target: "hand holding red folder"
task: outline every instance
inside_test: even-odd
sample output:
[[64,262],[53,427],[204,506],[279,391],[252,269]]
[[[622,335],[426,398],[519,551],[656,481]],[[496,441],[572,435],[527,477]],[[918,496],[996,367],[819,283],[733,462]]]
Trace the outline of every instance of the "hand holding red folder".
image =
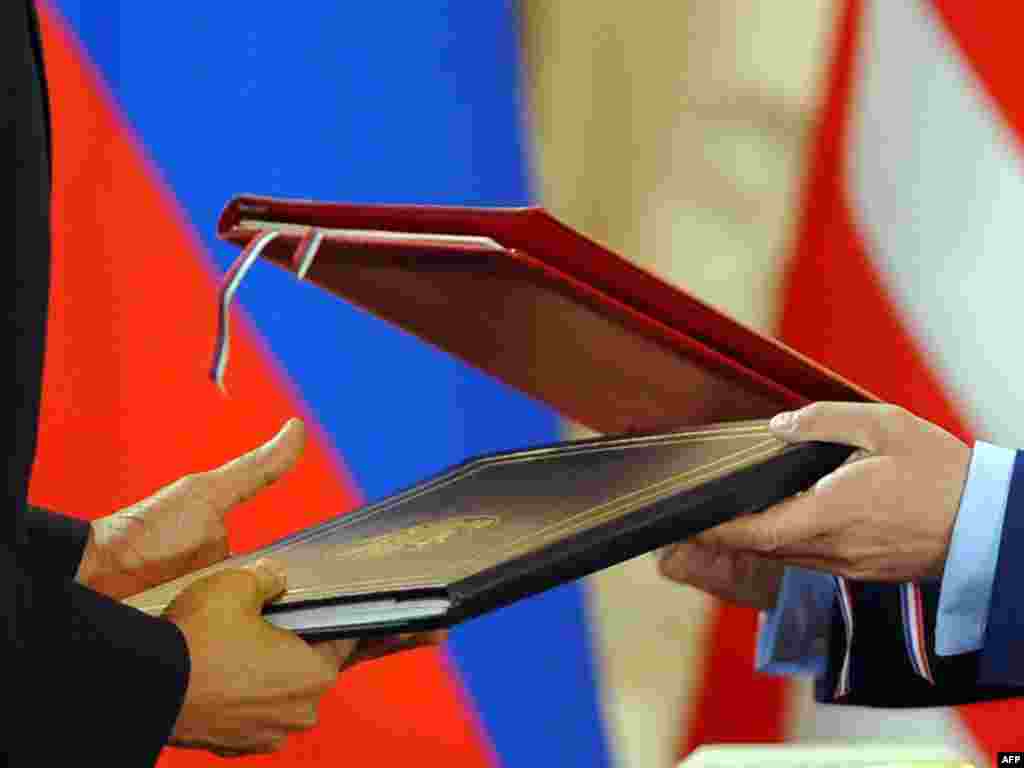
[[846,465],[816,483],[806,493],[756,514],[730,521],[701,535],[702,544],[725,551],[770,557],[773,561],[840,575],[854,580],[881,582],[922,582],[942,577],[971,457],[970,446],[945,430],[895,406],[853,403],[818,403],[793,413],[781,414],[772,421],[773,432],[789,442],[827,440],[857,446],[859,450],[847,460]]

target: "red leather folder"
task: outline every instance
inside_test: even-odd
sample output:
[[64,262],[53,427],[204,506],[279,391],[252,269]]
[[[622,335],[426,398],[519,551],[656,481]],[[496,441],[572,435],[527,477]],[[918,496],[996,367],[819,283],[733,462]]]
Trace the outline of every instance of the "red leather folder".
[[[646,432],[717,422],[765,417],[814,400],[876,400],[873,395],[779,342],[748,327],[568,227],[542,209],[331,203],[243,195],[230,200],[218,222],[220,237],[250,248],[261,235],[275,233],[259,254],[282,268],[304,272],[304,278],[545,402],[567,417],[604,433]],[[714,255],[681,253],[678,258],[710,260]]]

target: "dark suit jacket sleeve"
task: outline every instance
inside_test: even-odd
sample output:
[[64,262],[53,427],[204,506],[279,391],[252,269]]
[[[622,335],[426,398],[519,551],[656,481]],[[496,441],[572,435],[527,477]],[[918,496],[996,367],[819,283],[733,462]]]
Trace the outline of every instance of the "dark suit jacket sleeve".
[[70,579],[75,577],[89,537],[90,526],[88,522],[27,504],[22,520],[24,527],[24,561],[30,565],[44,563],[52,575],[57,575]]
[[845,653],[845,628],[838,610],[834,616],[827,673],[818,683],[817,697],[820,701],[855,705],[897,707],[953,705],[993,699],[1024,697],[1024,601],[1020,598],[1024,580],[1024,451],[1017,454],[1010,488],[984,644],[979,652],[946,657],[936,657],[934,637],[939,587],[936,583],[923,588],[927,656],[935,684],[918,675],[911,665],[904,638],[899,585],[858,584],[854,601],[854,629],[850,668],[851,692],[840,700],[832,698]]
[[0,580],[13,587],[13,605],[4,605],[18,678],[25,683],[15,701],[15,714],[4,747],[39,764],[61,764],[72,756],[87,763],[99,761],[109,765],[150,765],[155,762],[176,721],[186,691],[189,674],[189,657],[183,634],[171,622],[153,618],[89,590],[68,579],[32,573],[22,566],[20,555],[5,547],[0,553]]
[[[2,749],[10,765],[92,765],[141,766],[153,763],[173,728],[189,681],[189,654],[183,635],[171,622],[156,619],[81,587],[71,580],[85,543],[84,524],[29,510],[26,501],[36,444],[49,284],[49,115],[35,7],[30,0],[0,2],[0,45],[9,56],[4,72],[9,79],[5,128],[0,137],[13,170],[6,168],[14,194],[14,307],[9,313],[15,347],[9,391],[15,417],[14,444],[8,454],[8,497],[4,536],[0,536],[0,612],[3,635],[5,714]],[[64,130],[82,129],[66,123]]]

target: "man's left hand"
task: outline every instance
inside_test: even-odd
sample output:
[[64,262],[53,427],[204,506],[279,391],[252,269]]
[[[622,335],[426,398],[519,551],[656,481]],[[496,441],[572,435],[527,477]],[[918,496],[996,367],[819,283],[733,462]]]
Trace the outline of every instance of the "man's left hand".
[[185,476],[145,500],[93,522],[89,540],[75,580],[118,600],[225,559],[230,554],[225,519],[228,512],[274,482],[293,467],[302,453],[304,442],[304,426],[300,420],[292,419],[270,441],[214,470]]
[[824,441],[853,445],[860,449],[845,465],[816,483],[810,490],[759,513],[739,518],[707,531],[697,539],[711,549],[759,554],[788,564],[837,574],[859,580],[897,582],[937,579],[942,575],[971,455],[968,445],[942,429],[896,406],[852,403],[818,403],[771,420],[772,433],[787,442]]

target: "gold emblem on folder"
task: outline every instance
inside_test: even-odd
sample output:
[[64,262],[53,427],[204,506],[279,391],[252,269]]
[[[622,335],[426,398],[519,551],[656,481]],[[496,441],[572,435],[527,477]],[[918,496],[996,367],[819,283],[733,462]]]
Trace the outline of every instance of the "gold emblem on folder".
[[392,555],[402,552],[420,552],[430,547],[442,545],[457,534],[491,527],[500,522],[500,517],[491,515],[466,516],[417,524],[408,528],[378,536],[357,540],[334,556],[340,559],[363,560]]

